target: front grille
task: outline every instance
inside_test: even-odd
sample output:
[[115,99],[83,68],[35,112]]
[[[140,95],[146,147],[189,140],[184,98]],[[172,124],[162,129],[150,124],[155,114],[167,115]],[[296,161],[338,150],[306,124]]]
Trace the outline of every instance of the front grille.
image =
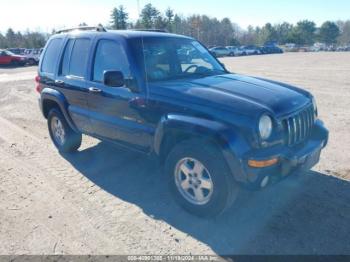
[[285,128],[286,132],[285,142],[288,146],[292,146],[300,143],[310,136],[314,125],[315,119],[314,111],[313,108],[313,104],[300,111],[292,116],[287,118],[283,120],[283,124]]

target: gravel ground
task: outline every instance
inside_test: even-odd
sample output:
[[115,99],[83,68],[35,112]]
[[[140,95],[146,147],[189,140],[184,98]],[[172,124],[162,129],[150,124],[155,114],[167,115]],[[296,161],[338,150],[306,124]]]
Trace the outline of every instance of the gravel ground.
[[54,148],[49,138],[46,123],[39,111],[34,85],[35,67],[13,69],[5,68],[0,69],[0,195],[0,254],[201,254],[350,254],[350,228],[348,223],[350,219],[350,163],[347,153],[350,149],[350,111],[348,107],[350,100],[350,53],[297,53],[293,54],[231,58],[222,59],[228,68],[234,72],[271,78],[300,86],[309,90],[316,96],[321,117],[330,129],[330,141],[318,166],[311,172],[291,177],[277,185],[256,193],[243,193],[239,202],[230,212],[216,219],[205,220],[194,217],[181,210],[172,199],[156,164],[145,156],[130,152],[87,137],[83,138],[83,146],[76,155],[60,155]]

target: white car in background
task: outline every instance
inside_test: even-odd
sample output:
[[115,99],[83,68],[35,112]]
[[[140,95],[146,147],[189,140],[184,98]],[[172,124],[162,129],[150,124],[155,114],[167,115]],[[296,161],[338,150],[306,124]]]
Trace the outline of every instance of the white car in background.
[[256,55],[261,54],[260,50],[258,49],[259,48],[253,45],[249,45],[247,46],[243,46],[242,48],[246,54],[247,55]]
[[234,55],[234,53],[225,47],[214,47],[209,49],[210,52],[217,57],[232,56]]
[[242,48],[234,46],[226,46],[226,48],[230,50],[231,53],[233,53],[233,56],[241,56],[246,55],[246,53]]
[[24,56],[27,58],[28,64],[33,65],[38,64],[40,59],[40,56],[43,50],[42,48],[40,49],[26,49],[24,52]]

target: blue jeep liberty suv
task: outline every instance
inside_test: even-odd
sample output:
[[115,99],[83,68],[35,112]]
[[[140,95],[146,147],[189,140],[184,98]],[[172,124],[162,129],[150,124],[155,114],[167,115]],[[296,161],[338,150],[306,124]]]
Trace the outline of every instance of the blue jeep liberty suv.
[[59,32],[51,37],[45,47],[36,78],[37,90],[40,94],[40,107],[47,121],[51,139],[60,152],[65,153],[75,151],[81,146],[82,134],[157,156],[175,199],[188,211],[199,216],[215,216],[228,209],[237,198],[238,193],[242,188],[253,189],[263,188],[291,174],[308,170],[318,163],[321,151],[327,144],[328,132],[318,115],[315,100],[309,92],[290,85],[274,81],[231,73],[200,43],[193,38],[156,31],[109,31],[91,28]]

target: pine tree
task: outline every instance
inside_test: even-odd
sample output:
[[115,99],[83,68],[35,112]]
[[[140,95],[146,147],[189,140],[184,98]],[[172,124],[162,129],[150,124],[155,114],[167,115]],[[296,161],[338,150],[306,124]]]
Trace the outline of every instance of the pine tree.
[[114,29],[127,29],[127,21],[129,16],[125,9],[121,4],[118,8],[114,8],[112,11],[111,18],[111,28]]

